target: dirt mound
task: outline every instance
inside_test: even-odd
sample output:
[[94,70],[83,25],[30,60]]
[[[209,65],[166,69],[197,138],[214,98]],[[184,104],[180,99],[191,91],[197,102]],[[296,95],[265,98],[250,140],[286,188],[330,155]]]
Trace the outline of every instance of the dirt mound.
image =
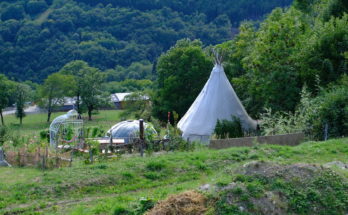
[[193,191],[188,191],[177,195],[173,195],[171,196],[167,199],[163,201],[161,201],[150,211],[145,214],[147,215],[199,215],[203,214],[207,210],[206,206],[206,202],[207,200],[205,196],[197,192]]
[[347,180],[329,169],[319,165],[305,164],[279,165],[279,164],[264,162],[252,162],[244,165],[243,168],[237,171],[232,183],[216,190],[217,199],[213,202],[215,214],[263,214],[267,215],[288,214],[348,214],[348,185]]
[[300,214],[326,215],[331,214],[343,215],[348,214],[348,184],[347,179],[337,174],[330,169],[319,165],[305,164],[299,164],[283,165],[266,162],[251,162],[246,164],[232,175],[232,180],[230,184],[224,185],[219,184],[215,185],[205,184],[199,188],[200,192],[207,194],[206,196],[194,191],[190,191],[180,194],[171,196],[166,200],[159,202],[147,215],[199,215],[207,213],[221,215],[237,214],[242,215],[254,214],[265,215]]
[[244,168],[236,172],[244,175],[253,176],[259,176],[271,178],[280,177],[286,181],[290,181],[294,179],[301,179],[301,181],[305,181],[312,178],[316,175],[320,174],[324,169],[323,167],[319,165],[307,164],[303,164],[281,165],[273,163],[267,162],[251,162],[244,165]]

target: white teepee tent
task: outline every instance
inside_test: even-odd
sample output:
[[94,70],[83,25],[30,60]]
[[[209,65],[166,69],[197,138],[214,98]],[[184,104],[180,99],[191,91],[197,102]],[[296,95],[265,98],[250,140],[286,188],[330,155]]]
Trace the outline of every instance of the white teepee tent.
[[223,119],[231,120],[233,115],[241,120],[241,123],[244,130],[256,130],[257,122],[248,115],[226,76],[220,59],[217,56],[215,60],[215,65],[207,82],[202,90],[183,118],[178,122],[178,127],[183,133],[183,138],[189,141],[199,141],[204,143],[208,142],[215,128],[218,119],[222,120]]

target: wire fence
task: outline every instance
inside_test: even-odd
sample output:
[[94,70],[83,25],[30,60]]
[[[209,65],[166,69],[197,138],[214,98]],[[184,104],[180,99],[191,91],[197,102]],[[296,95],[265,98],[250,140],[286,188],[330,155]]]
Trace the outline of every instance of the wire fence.
[[70,153],[51,153],[48,149],[48,147],[44,148],[37,148],[35,151],[31,152],[24,148],[19,149],[15,151],[5,151],[5,158],[12,166],[23,167],[36,167],[44,169],[58,168],[62,167],[71,166],[72,162],[72,158]]

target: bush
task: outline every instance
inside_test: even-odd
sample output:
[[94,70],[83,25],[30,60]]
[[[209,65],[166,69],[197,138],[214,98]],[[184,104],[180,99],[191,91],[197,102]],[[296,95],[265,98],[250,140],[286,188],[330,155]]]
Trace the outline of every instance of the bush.
[[263,135],[271,135],[291,133],[295,132],[302,131],[306,133],[310,133],[312,121],[314,114],[318,111],[319,105],[317,99],[313,99],[308,91],[306,85],[302,90],[300,103],[296,109],[295,113],[287,112],[280,112],[272,113],[272,110],[267,108],[265,109],[265,113],[261,114],[261,123],[262,121],[261,127]]
[[214,132],[218,139],[232,138],[243,137],[244,135],[240,119],[234,116],[232,116],[232,121],[224,120],[218,120],[215,128]]
[[8,129],[4,126],[0,126],[0,147],[4,145],[5,143],[9,138]]
[[164,162],[160,162],[153,161],[149,162],[146,166],[147,169],[151,171],[160,171],[166,167],[166,164]]
[[313,136],[319,140],[323,139],[325,126],[327,123],[328,133],[328,137],[332,138],[336,137],[340,137],[348,135],[348,84],[344,84],[338,85],[332,87],[328,90],[323,92],[322,95],[317,98],[320,104],[320,106],[313,118]]
[[328,132],[328,137],[332,138],[345,136],[348,135],[348,77],[344,75],[339,84],[330,86],[328,89],[322,89],[318,96],[313,99],[304,86],[301,95],[301,102],[294,113],[278,112],[273,114],[270,109],[266,109],[266,113],[261,115],[261,119],[262,123],[261,127],[264,135],[277,134],[282,134],[301,131],[313,138],[317,140],[321,140],[324,139],[324,133],[325,127],[327,124]]

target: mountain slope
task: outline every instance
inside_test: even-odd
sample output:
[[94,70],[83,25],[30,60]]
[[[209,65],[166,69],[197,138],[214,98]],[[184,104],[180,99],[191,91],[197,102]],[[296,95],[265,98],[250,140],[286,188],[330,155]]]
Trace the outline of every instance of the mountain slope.
[[1,19],[0,24],[0,72],[20,81],[29,80],[40,82],[51,73],[56,72],[64,65],[72,60],[80,59],[86,61],[91,65],[104,70],[114,68],[118,65],[127,66],[134,62],[153,63],[159,55],[170,47],[178,40],[182,38],[201,39],[205,45],[216,44],[229,40],[232,36],[231,27],[237,28],[241,20],[250,19],[259,19],[276,6],[285,6],[291,3],[291,0],[274,1],[236,0],[225,3],[220,0],[216,2],[211,0],[190,1],[186,0],[166,1],[131,1],[105,0],[95,6],[96,1],[86,0],[77,0],[73,1],[63,0],[18,0],[16,1],[1,1],[0,6]]

